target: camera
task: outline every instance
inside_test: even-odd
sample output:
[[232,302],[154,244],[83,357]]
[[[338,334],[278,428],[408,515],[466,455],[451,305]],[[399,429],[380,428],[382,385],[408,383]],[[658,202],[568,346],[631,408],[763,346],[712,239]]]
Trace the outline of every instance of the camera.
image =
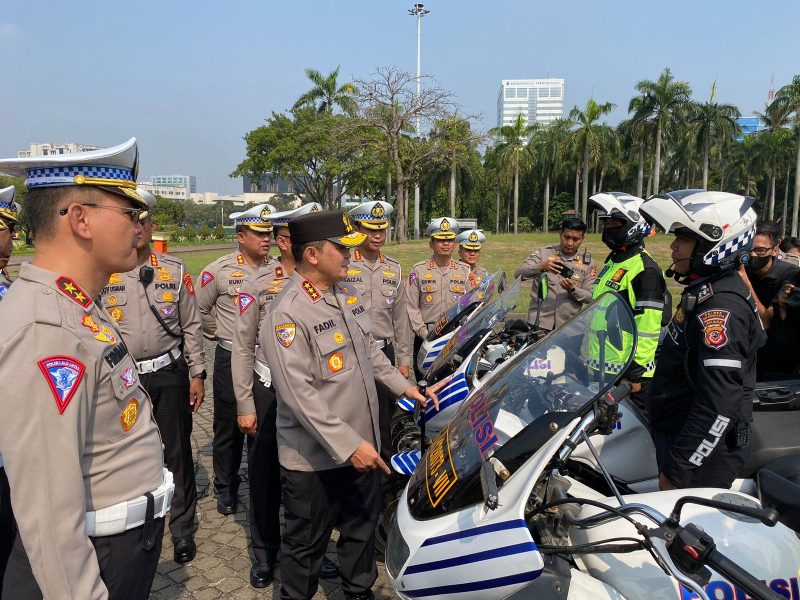
[[567,278],[571,278],[574,274],[574,270],[565,265],[563,265],[559,273],[561,277]]

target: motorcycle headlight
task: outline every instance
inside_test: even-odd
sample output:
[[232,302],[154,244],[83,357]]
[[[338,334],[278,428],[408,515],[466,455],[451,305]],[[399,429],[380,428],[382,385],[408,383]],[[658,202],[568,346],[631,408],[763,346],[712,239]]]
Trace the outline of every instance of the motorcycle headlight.
[[402,568],[409,556],[410,550],[400,531],[396,513],[392,520],[392,525],[389,532],[385,554],[385,564],[389,573],[393,578],[397,578]]

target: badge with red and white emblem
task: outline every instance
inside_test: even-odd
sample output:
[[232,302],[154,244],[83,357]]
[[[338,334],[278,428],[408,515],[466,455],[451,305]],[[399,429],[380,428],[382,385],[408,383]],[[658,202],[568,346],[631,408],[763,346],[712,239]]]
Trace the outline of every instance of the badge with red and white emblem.
[[250,306],[255,300],[253,296],[249,294],[245,293],[239,293],[239,311],[240,315],[244,314],[244,313]]
[[63,414],[76,392],[79,386],[85,371],[85,365],[74,358],[66,356],[51,356],[42,359],[37,363],[45,378],[54,396],[60,414]]
[[730,312],[726,310],[717,309],[704,312],[697,316],[703,328],[705,345],[715,350],[719,350],[728,343],[727,328],[727,322],[730,316]]
[[286,323],[284,324],[276,325],[274,327],[276,338],[281,345],[288,348],[292,343],[295,337],[296,331],[296,323]]
[[201,276],[201,287],[204,287],[214,279],[214,276],[210,273],[204,270]]
[[128,389],[136,384],[136,377],[132,367],[128,367],[120,376],[124,384],[126,389]]

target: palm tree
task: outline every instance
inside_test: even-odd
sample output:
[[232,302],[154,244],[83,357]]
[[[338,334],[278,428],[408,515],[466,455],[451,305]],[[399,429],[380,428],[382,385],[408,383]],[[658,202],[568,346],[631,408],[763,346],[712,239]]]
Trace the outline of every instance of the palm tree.
[[543,217],[543,229],[546,234],[549,228],[549,218],[551,177],[557,174],[559,164],[565,149],[565,145],[569,135],[569,130],[572,126],[572,122],[566,119],[557,119],[538,131],[534,136],[531,143],[531,147],[536,156],[536,160],[541,174],[545,177],[544,188]]
[[636,90],[645,97],[639,112],[642,117],[647,116],[656,123],[655,155],[653,181],[653,193],[659,193],[660,179],[662,140],[666,130],[672,125],[674,114],[690,99],[691,89],[687,81],[675,81],[669,68],[665,68],[656,81],[642,80],[636,84]]
[[339,85],[338,80],[340,65],[335,70],[323,77],[319,71],[311,68],[305,68],[306,77],[314,84],[312,88],[301,96],[294,104],[293,109],[308,106],[315,106],[319,113],[332,114],[335,106],[336,106],[349,115],[354,114],[357,107],[353,97],[358,91],[355,85],[349,82]]
[[470,182],[471,176],[467,168],[470,157],[470,153],[474,148],[476,138],[471,130],[469,122],[457,116],[453,116],[436,122],[430,136],[439,149],[443,160],[446,164],[449,172],[449,192],[450,216],[457,218],[456,209],[456,194],[458,175],[460,174],[464,183]]
[[645,153],[645,149],[652,137],[653,123],[648,120],[644,96],[636,96],[630,100],[628,110],[632,117],[619,125],[619,132],[625,145],[629,147],[636,146],[638,151],[638,163],[636,193],[636,197],[642,197],[643,192]]
[[[756,135],[756,150],[762,160],[762,164],[766,166],[770,179],[767,189],[767,194],[769,210],[769,219],[773,219],[774,211],[776,181],[779,169],[777,161],[782,161],[787,141],[780,134],[791,121],[791,112],[786,104],[778,100],[776,100],[766,106],[763,113],[755,112],[756,116],[765,124],[764,130]],[[791,132],[788,137],[792,137]],[[784,221],[784,229],[786,225]]]
[[731,138],[741,132],[741,128],[736,121],[741,115],[737,107],[731,104],[720,104],[714,101],[716,94],[716,82],[713,82],[709,101],[702,104],[692,104],[690,109],[689,122],[691,131],[695,134],[698,150],[702,149],[703,155],[703,178],[702,189],[708,189],[709,158],[710,150],[713,140],[718,139]]
[[508,173],[513,174],[514,187],[513,192],[513,215],[514,219],[513,232],[517,234],[517,229],[519,198],[519,178],[520,170],[531,164],[532,155],[527,148],[528,137],[537,129],[537,125],[527,125],[525,116],[520,113],[512,124],[488,130],[490,135],[502,137],[502,141],[498,143],[496,147],[499,163]]
[[585,109],[581,111],[576,105],[570,112],[569,117],[574,123],[577,129],[573,131],[573,146],[580,151],[583,162],[583,188],[581,214],[584,221],[587,217],[589,165],[590,159],[593,155],[599,155],[603,137],[608,135],[608,126],[599,124],[598,119],[612,111],[615,105],[608,102],[600,104],[591,97],[587,102]]
[[[776,101],[779,106],[783,106],[788,112],[794,114],[794,123],[796,126],[800,125],[800,75],[795,75],[791,83],[780,88],[776,96]],[[793,198],[792,219],[791,236],[797,236],[798,232],[798,208],[800,205],[800,127],[797,128],[798,136],[797,150],[795,164],[795,181]]]

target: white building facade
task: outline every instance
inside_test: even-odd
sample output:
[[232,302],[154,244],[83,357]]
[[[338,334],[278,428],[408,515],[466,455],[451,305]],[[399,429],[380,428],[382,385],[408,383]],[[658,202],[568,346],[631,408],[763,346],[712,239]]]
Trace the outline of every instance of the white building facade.
[[549,78],[547,79],[528,79],[502,80],[497,102],[497,126],[500,127],[512,124],[521,113],[525,118],[526,124],[539,123],[545,125],[564,116],[564,79]]
[[196,177],[189,175],[154,175],[149,177],[149,182],[154,185],[178,186],[188,188],[190,193],[196,193]]
[[57,144],[55,143],[31,143],[29,149],[17,151],[17,158],[26,158],[57,155],[72,154],[96,150],[101,148],[96,146],[72,143]]
[[188,187],[173,185],[165,185],[149,183],[146,181],[141,181],[136,184],[141,188],[151,193],[151,194],[159,196],[165,199],[185,201],[191,199],[191,193]]

